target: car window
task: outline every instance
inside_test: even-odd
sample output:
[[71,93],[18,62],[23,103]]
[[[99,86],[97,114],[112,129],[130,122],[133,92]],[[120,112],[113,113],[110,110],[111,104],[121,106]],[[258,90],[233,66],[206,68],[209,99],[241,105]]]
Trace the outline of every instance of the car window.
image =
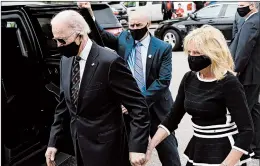
[[120,28],[122,27],[118,20],[113,13],[113,12],[110,7],[109,7],[106,5],[102,6],[92,6],[92,7],[94,14],[95,17],[97,21],[102,27],[106,29],[107,28]]
[[224,17],[234,17],[237,11],[237,5],[235,4],[231,4],[227,5],[227,6]]
[[140,1],[139,4],[139,6],[144,6],[148,3],[145,1]]
[[196,16],[199,18],[214,18],[218,17],[219,14],[221,10],[222,6],[223,5],[210,5],[212,6],[208,6],[204,8],[203,8],[197,12],[196,11]]
[[126,2],[124,2],[124,4],[127,8],[130,7],[136,7],[136,2],[130,1]]
[[49,15],[41,15],[37,16],[37,19],[42,29],[42,31],[47,43],[46,42],[47,46],[48,50],[47,49],[48,55],[53,55],[58,54],[57,44],[55,40],[53,40],[53,36],[51,27],[50,23],[53,16]]
[[163,2],[159,1],[153,1],[152,4],[161,4]]

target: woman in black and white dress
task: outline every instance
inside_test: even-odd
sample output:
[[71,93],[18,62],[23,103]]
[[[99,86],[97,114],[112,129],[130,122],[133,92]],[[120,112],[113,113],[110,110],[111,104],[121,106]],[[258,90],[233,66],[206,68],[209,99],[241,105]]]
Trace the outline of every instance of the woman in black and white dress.
[[220,31],[209,25],[203,27],[196,29],[186,36],[184,43],[184,49],[188,56],[188,60],[191,71],[187,72],[182,79],[178,92],[175,103],[170,113],[164,121],[159,126],[157,132],[150,142],[147,152],[147,161],[149,160],[152,150],[164,139],[172,132],[177,129],[178,125],[186,112],[192,116],[192,125],[194,133],[184,153],[188,161],[186,166],[229,166],[240,165],[247,162],[253,154],[250,148],[253,135],[253,128],[252,119],[249,112],[243,88],[233,72],[233,61],[224,37]]

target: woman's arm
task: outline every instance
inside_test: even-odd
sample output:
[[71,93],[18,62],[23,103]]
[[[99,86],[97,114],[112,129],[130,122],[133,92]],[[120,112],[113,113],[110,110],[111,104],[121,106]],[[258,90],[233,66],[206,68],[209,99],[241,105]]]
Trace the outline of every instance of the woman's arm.
[[186,112],[184,108],[184,101],[185,97],[184,88],[186,79],[190,72],[187,72],[184,76],[180,84],[176,100],[172,108],[170,113],[167,116],[164,121],[160,124],[156,133],[150,142],[146,153],[146,161],[149,161],[151,154],[152,150],[161,142],[172,132],[177,128],[180,121]]
[[224,161],[222,165],[229,166],[233,166],[238,163],[240,158],[244,154],[248,155],[248,150],[249,150],[253,135],[253,127],[252,118],[247,105],[247,102],[243,87],[235,76],[230,76],[233,77],[229,79],[225,82],[223,90],[224,90],[224,96],[226,105],[230,114],[232,118],[236,124],[238,129],[238,132],[236,140],[233,146],[231,151]]

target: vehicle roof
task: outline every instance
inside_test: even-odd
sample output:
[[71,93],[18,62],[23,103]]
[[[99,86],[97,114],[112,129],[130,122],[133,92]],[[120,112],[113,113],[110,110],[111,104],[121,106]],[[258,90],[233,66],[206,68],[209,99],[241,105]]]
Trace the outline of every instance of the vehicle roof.
[[33,6],[37,5],[35,6],[40,5],[49,5],[47,3],[41,2],[36,2],[28,1],[30,2],[16,1],[9,1],[11,2],[7,1],[3,1],[5,2],[1,2],[1,6]]

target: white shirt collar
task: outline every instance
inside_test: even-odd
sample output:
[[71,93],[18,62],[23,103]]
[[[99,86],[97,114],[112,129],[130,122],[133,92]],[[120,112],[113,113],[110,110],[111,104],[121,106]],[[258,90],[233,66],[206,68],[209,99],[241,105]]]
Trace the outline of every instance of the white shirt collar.
[[[151,38],[149,32],[148,34],[141,42],[142,45],[147,48],[149,47],[150,41]],[[140,41],[135,41],[135,43],[139,42]]]
[[253,15],[257,13],[258,12],[254,12],[250,14],[245,20],[246,21]]
[[88,39],[86,44],[84,48],[81,52],[79,56],[83,59],[82,60],[86,61],[90,52],[92,45],[92,41],[89,39]]

